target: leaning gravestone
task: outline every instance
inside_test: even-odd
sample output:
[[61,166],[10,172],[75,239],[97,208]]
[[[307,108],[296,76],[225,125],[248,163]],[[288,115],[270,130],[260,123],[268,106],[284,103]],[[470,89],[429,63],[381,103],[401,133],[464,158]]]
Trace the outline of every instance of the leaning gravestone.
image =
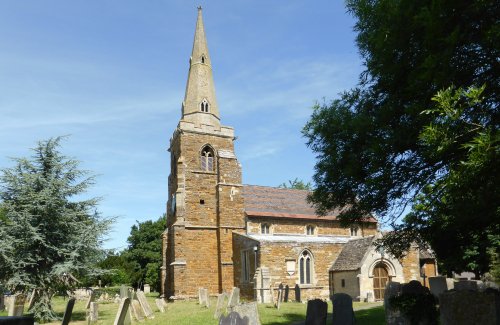
[[163,299],[155,299],[155,303],[158,309],[161,313],[164,313],[165,312],[165,308],[164,304]]
[[130,315],[129,311],[130,305],[130,298],[126,297],[127,298],[122,298],[118,310],[115,320],[113,325],[130,325],[131,323]]
[[120,288],[120,298],[127,298],[128,296],[128,292],[129,288],[127,286],[123,285],[121,285]]
[[231,312],[226,316],[222,315],[219,321],[219,325],[249,325],[249,320],[246,316],[242,318],[237,312]]
[[141,291],[137,291],[136,294],[143,311],[146,318],[147,317],[149,319],[153,319],[154,317],[154,313],[151,308],[148,302],[147,301],[145,294]]
[[324,325],[326,324],[328,304],[322,300],[318,299],[309,300],[307,306],[305,325]]
[[15,294],[12,298],[10,305],[9,304],[8,316],[22,316],[23,314],[26,297],[22,294]]
[[300,288],[298,284],[296,284],[294,289],[295,293],[295,301],[297,302],[301,302],[301,292]]
[[251,302],[249,303],[245,303],[237,305],[232,308],[232,311],[236,312],[242,317],[247,317],[249,321],[248,322],[249,325],[260,325],[260,319],[258,311],[257,302]]
[[33,325],[35,324],[34,317],[30,315],[31,316],[10,316],[6,317],[4,316],[0,316],[0,324],[5,325]]
[[278,294],[276,306],[277,309],[280,309],[281,302],[282,300],[283,291],[284,290],[280,289],[278,290]]
[[338,293],[333,295],[331,299],[333,305],[332,324],[355,325],[355,318],[353,308],[352,298],[348,294],[342,293]]
[[144,321],[145,317],[144,313],[139,301],[137,300],[132,300],[131,302],[132,312],[136,320],[140,322]]
[[95,301],[96,293],[96,292],[92,290],[90,295],[89,296],[85,306],[85,309],[89,309],[90,308],[90,304]]
[[284,291],[284,300],[282,301],[287,302],[288,302],[289,296],[289,289],[290,291],[289,285],[286,285]]
[[87,320],[88,320],[88,324],[93,324],[97,323],[98,319],[98,303],[94,302],[90,302],[90,307],[88,311],[88,315]]
[[71,319],[73,309],[76,299],[77,298],[70,298],[67,303],[63,318],[62,323],[62,325],[68,325]]
[[227,307],[227,310],[230,311],[232,307],[233,307],[239,304],[239,301],[240,289],[236,287],[233,287],[233,288],[230,295]]
[[226,293],[222,293],[218,295],[216,308],[215,310],[214,317],[215,319],[219,319],[222,314],[225,307],[226,306],[227,306],[226,300],[228,300],[228,296]]

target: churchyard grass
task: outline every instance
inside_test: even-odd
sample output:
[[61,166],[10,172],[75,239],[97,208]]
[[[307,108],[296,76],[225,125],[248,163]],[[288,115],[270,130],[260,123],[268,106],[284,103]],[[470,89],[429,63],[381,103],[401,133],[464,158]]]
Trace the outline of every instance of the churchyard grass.
[[[180,325],[202,325],[219,324],[213,317],[216,304],[216,298],[210,298],[210,308],[204,308],[199,305],[197,300],[169,303],[165,313],[160,313],[155,304],[156,294],[146,295],[149,303],[154,312],[155,319],[146,320],[140,324],[149,325],[163,325],[167,324]],[[261,321],[263,325],[270,324],[274,325],[287,324],[305,320],[305,316],[307,305],[300,303],[282,303],[279,310],[268,304],[259,304],[258,307]],[[356,311],[356,324],[374,324],[384,324],[384,310],[382,306]],[[100,325],[108,325],[113,324],[119,305],[112,302],[99,302],[99,321],[95,324]],[[79,325],[87,325],[86,319],[85,301],[77,301],[74,306],[73,313],[70,324]],[[56,297],[53,300],[53,307],[62,319],[62,317],[68,298]],[[327,324],[331,324],[331,315],[332,307],[330,302],[328,308],[328,320]],[[354,308],[369,306],[370,304],[354,302]],[[60,325],[60,322],[46,323],[52,325]],[[6,316],[7,312],[0,312],[0,316]],[[133,324],[139,324],[137,321]]]

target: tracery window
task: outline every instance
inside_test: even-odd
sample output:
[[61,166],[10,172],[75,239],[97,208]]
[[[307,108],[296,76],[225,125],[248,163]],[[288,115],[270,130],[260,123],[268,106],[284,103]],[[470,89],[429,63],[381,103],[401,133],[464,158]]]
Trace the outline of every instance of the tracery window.
[[207,100],[205,99],[204,98],[200,104],[200,108],[202,112],[204,112],[208,113],[209,111],[209,104]]
[[311,284],[312,282],[312,269],[313,265],[312,256],[309,251],[305,250],[306,251],[303,251],[299,258],[299,267],[300,283],[303,284]]
[[213,171],[214,154],[212,149],[208,146],[205,146],[202,151],[201,154],[201,169],[204,171]]

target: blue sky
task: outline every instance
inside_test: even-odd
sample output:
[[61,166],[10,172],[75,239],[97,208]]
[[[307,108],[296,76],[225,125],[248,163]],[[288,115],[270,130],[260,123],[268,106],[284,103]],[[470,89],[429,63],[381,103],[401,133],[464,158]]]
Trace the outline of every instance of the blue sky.
[[354,43],[353,19],[346,11],[342,1],[256,0],[189,1],[65,0],[24,1],[6,0],[0,3],[0,168],[13,166],[8,157],[29,156],[37,141],[61,135],[71,135],[63,144],[63,153],[82,161],[81,167],[100,175],[88,195],[103,197],[99,210],[105,215],[118,217],[106,247],[124,249],[131,227],[135,222],[159,218],[165,210],[169,164],[168,143],[180,117],[197,13],[196,7],[202,4],[204,20],[222,123],[234,127],[238,139],[235,144],[236,152],[243,169],[243,183],[274,186],[296,177],[308,181],[312,178],[315,159],[300,132],[311,113],[313,103],[332,100],[339,92],[355,86],[363,64]]

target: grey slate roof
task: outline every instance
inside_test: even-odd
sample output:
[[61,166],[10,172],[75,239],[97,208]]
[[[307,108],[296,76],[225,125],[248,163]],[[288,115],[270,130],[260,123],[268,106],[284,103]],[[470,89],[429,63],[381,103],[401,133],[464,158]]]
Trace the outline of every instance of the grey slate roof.
[[343,248],[341,252],[335,261],[329,271],[345,271],[356,270],[360,268],[364,257],[366,253],[369,249],[373,242],[376,236],[370,236],[368,237],[362,237],[364,238],[350,240]]

